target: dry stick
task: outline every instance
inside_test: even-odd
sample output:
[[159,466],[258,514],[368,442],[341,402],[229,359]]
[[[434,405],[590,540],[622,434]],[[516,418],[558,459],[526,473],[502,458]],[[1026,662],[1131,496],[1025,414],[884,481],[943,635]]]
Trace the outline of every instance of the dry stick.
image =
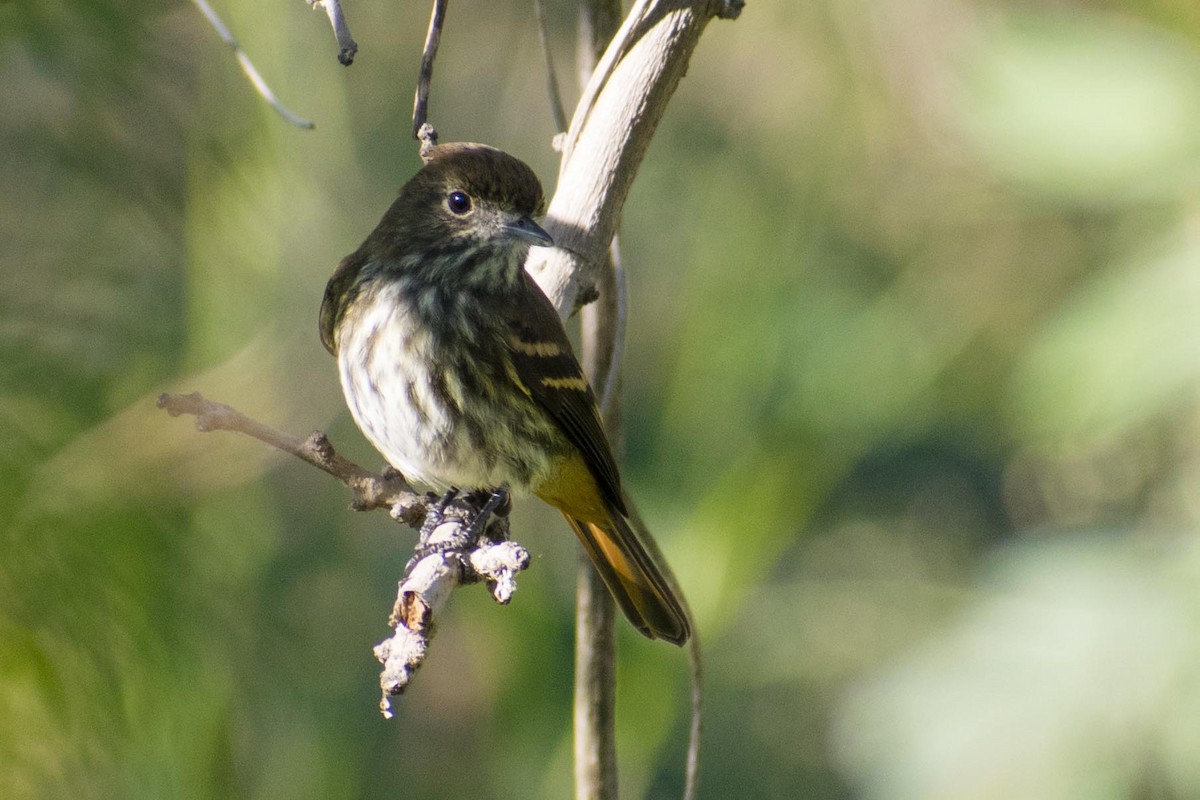
[[223,41],[232,49],[241,68],[261,97],[286,120],[293,125],[305,129],[315,129],[315,123],[298,116],[289,110],[280,103],[227,27],[205,0],[192,0],[194,4],[206,18]]
[[323,432],[315,432],[303,439],[280,432],[245,415],[228,405],[208,400],[197,392],[189,394],[161,394],[156,404],[172,416],[189,415],[196,417],[196,428],[202,432],[223,430],[241,433],[295,456],[335,477],[354,492],[354,506],[356,510],[392,509],[398,520],[419,527],[425,517],[426,497],[412,490],[405,480],[397,474],[381,476],[367,470],[338,454]]
[[[577,622],[575,708],[576,798],[617,798],[617,768],[615,752],[616,649],[613,634],[615,608],[610,594],[589,562],[581,556],[577,582]],[[621,262],[618,240],[614,238],[610,251],[610,260],[601,276],[597,301],[582,308],[581,323],[583,363],[593,385],[599,388],[599,400],[606,427],[618,458],[623,454],[624,444],[619,393],[627,314],[625,275]]]
[[324,8],[331,24],[339,48],[338,59],[342,65],[349,66],[353,63],[358,47],[350,32],[340,5],[339,0],[306,0],[312,8]]
[[463,536],[479,513],[479,504],[466,497],[457,499],[443,511],[440,524],[428,531],[422,528],[431,499],[412,490],[399,474],[376,475],[338,454],[323,433],[316,432],[303,439],[279,432],[222,403],[207,400],[198,393],[160,395],[157,405],[173,416],[195,415],[197,429],[203,432],[222,430],[242,433],[295,456],[337,478],[354,492],[353,507],[357,510],[388,509],[394,520],[422,530],[422,537],[400,583],[389,623],[394,629],[393,636],[376,646],[375,655],[383,666],[380,679],[382,693],[380,708],[385,717],[391,717],[390,698],[403,692],[423,662],[435,630],[435,622],[455,587],[483,580],[497,603],[507,604],[516,590],[515,577],[531,563],[527,550],[508,539],[508,516],[497,515],[474,542]]
[[420,139],[421,127],[426,124],[428,115],[428,101],[434,61],[439,45],[448,4],[448,0],[434,0],[432,8],[429,26],[423,50],[414,102],[412,131],[414,138]]

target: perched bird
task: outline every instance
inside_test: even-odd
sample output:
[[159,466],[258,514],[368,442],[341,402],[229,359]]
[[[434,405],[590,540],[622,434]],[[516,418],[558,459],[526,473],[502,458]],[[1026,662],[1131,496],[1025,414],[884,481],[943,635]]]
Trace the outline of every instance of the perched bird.
[[562,512],[627,618],[645,635],[683,645],[690,636],[690,621],[674,590],[630,524],[627,502],[594,398],[554,307],[522,267],[530,246],[552,246],[552,239],[532,218],[544,208],[543,190],[534,172],[520,160],[489,146],[457,143],[435,146],[360,248],[342,260],[327,285],[320,313],[320,334],[325,347],[336,356],[346,401],[358,426],[388,461],[407,478],[441,491],[501,490],[536,495]]

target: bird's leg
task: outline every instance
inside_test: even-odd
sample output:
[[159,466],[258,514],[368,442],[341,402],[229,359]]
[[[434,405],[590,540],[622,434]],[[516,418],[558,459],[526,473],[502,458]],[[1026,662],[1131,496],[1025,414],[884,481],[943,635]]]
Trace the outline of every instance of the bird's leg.
[[419,561],[432,554],[462,549],[465,543],[462,536],[455,536],[431,542],[434,532],[445,520],[447,509],[461,491],[457,487],[452,487],[440,497],[435,505],[431,502],[427,509],[425,520],[420,530],[418,543],[406,567],[406,571],[411,570]]
[[434,541],[430,541],[435,530],[445,521],[446,511],[449,505],[459,495],[459,489],[453,488],[439,499],[438,504],[428,510],[426,519],[421,529],[419,541],[410,564],[414,563],[431,554],[463,550],[468,548],[479,540],[486,529],[487,523],[493,515],[500,517],[507,516],[511,508],[509,493],[504,489],[497,489],[490,492],[473,494],[468,501],[485,494],[489,497],[479,512],[459,534]]
[[438,526],[443,522],[446,509],[459,493],[459,488],[451,487],[438,501],[436,505],[427,508],[426,517],[419,534],[420,548],[428,547],[429,539]]
[[511,501],[508,491],[503,488],[498,488],[492,491],[489,498],[471,524],[467,532],[470,541],[477,541],[484,532],[488,522],[493,514],[499,517],[507,516],[511,508]]

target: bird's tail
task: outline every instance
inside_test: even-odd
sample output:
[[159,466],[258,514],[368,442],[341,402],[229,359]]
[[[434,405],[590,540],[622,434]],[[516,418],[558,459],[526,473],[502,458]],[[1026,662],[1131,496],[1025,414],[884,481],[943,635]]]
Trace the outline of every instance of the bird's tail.
[[595,567],[625,615],[640,632],[652,639],[660,638],[680,646],[686,643],[691,633],[690,619],[675,590],[674,583],[665,576],[621,512],[610,507],[605,522],[588,522],[565,515]]

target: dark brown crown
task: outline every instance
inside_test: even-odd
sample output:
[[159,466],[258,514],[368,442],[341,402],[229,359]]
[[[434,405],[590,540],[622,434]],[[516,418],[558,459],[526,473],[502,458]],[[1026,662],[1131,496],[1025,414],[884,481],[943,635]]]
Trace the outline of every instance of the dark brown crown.
[[522,161],[500,150],[486,145],[473,143],[449,143],[432,147],[424,156],[426,164],[411,180],[410,184],[443,190],[449,188],[465,192],[472,197],[536,217],[544,210],[544,198],[541,184],[533,170]]

